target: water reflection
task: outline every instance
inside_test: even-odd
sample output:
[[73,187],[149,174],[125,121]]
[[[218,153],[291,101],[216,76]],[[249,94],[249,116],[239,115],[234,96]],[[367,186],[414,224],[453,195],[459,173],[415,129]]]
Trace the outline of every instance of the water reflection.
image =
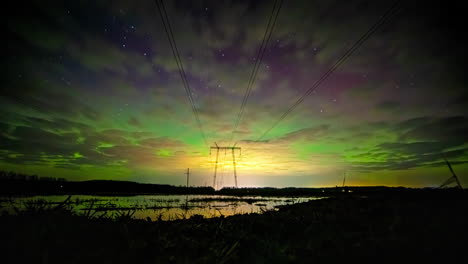
[[[200,215],[207,218],[249,213],[261,213],[270,210],[275,210],[278,206],[304,202],[316,199],[322,199],[317,197],[263,197],[255,196],[241,197],[217,195],[151,195],[129,196],[106,196],[74,195],[69,199],[69,203],[73,211],[79,214],[85,214],[111,216],[122,214],[122,212],[132,212],[134,218],[140,219],[163,220],[172,220],[188,218],[196,215]],[[50,205],[59,204],[69,197],[63,195],[61,196],[43,196],[25,197],[10,199],[0,199],[0,210],[15,213],[14,207],[22,211],[28,206],[41,203]]]

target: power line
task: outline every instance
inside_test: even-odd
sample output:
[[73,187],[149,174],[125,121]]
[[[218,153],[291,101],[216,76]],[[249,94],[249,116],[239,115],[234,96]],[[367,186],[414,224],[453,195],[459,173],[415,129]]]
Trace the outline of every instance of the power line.
[[304,101],[304,99],[318,88],[338,67],[342,64],[368,39],[372,36],[381,25],[383,25],[390,16],[396,13],[400,1],[396,1],[379,19],[371,28],[354,43],[352,47],[345,52],[332,66],[329,70],[324,73],[321,78],[314,83],[293,105],[289,107],[283,115],[268,129],[255,141],[257,142],[263,138],[283,120]]
[[[241,105],[240,109],[237,116],[232,132],[230,140],[231,141],[233,140],[235,131],[236,131],[240,123],[243,116],[244,110],[251,92],[252,88],[257,76],[258,71],[261,65],[266,49],[271,38],[272,33],[276,23],[278,16],[283,4],[283,0],[275,0],[273,7],[270,14],[263,38],[262,42],[257,52],[256,60],[248,82]],[[279,4],[277,8],[278,1]]]
[[170,45],[181,79],[188,98],[191,105],[191,109],[195,118],[198,127],[205,144],[208,145],[204,131],[199,116],[198,111],[195,105],[195,102],[192,95],[192,91],[189,84],[187,80],[186,74],[181,60],[179,51],[177,47],[173,32],[167,12],[165,7],[164,0],[155,0],[161,19],[162,23]]
[[[319,85],[323,83],[338,67],[342,64],[368,39],[376,32],[378,28],[384,24],[389,18],[397,12],[399,8],[400,0],[397,0],[386,11],[355,43],[333,64],[331,68],[326,71],[321,77],[321,78],[314,83],[293,105],[289,107],[283,115],[268,129],[256,140],[252,142],[259,142],[272,130],[294,110],[303,102],[305,98],[317,89]],[[244,151],[244,155],[248,152],[249,148]]]

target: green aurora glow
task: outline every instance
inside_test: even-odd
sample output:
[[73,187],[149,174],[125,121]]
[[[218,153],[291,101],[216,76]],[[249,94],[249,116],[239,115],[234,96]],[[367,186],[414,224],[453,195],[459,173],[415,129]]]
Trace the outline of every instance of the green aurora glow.
[[[238,158],[239,186],[339,186],[346,171],[348,185],[437,186],[451,175],[441,159],[441,152],[451,161],[463,184],[468,183],[468,127],[466,78],[456,55],[459,50],[458,34],[445,31],[456,19],[437,25],[439,9],[431,5],[421,9],[414,3],[410,3],[359,50],[291,115],[259,142],[254,142],[375,20],[389,6],[372,1],[341,3],[326,1],[286,1],[279,18],[242,121],[234,137],[243,154]],[[185,182],[184,169],[191,168],[193,185],[211,185],[214,159],[202,138],[193,117],[153,1],[112,1],[112,6],[106,1],[55,2],[47,5],[35,0],[29,8],[16,6],[8,16],[8,45],[2,65],[4,81],[0,99],[0,169],[73,180],[109,179],[181,185]],[[271,6],[271,2],[225,1],[199,2],[183,1],[177,6],[168,3],[176,38],[194,94],[194,98],[208,142],[227,146],[242,98]],[[230,153],[221,152],[220,170],[225,186],[233,185]]]

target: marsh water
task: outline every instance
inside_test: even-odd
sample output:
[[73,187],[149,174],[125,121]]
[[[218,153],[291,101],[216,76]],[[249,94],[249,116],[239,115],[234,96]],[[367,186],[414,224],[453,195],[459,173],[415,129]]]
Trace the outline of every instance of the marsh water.
[[66,195],[61,195],[57,196],[41,196],[10,198],[0,198],[0,212],[6,212],[13,214],[19,211],[34,208],[52,208],[61,204],[66,206],[78,214],[89,215],[94,217],[105,216],[111,217],[126,214],[138,219],[165,220],[172,220],[189,218],[195,215],[201,215],[206,218],[251,213],[260,213],[271,210],[276,210],[279,206],[305,202],[322,198],[318,197],[273,197],[247,196],[239,197],[235,196],[213,195],[149,195],[127,196],[104,196],[82,195],[74,195],[70,197]]

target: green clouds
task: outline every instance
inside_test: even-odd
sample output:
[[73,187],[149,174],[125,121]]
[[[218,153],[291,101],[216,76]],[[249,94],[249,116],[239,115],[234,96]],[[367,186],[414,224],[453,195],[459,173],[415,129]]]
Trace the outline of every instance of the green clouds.
[[169,157],[173,155],[173,154],[170,150],[164,149],[159,149],[157,153],[157,155],[161,156],[162,157]]
[[[437,26],[438,9],[428,4],[421,7],[411,1],[325,82],[260,142],[255,142],[330,66],[376,20],[390,3],[368,1],[285,1],[245,110],[245,115],[233,138],[244,151],[238,162],[239,175],[246,175],[240,184],[268,184],[268,176],[276,185],[335,185],[336,176],[347,170],[362,184],[406,184],[427,183],[423,176],[442,171],[441,152],[457,167],[466,172],[467,146],[466,77],[455,62],[459,49],[456,35],[443,35],[450,19]],[[109,6],[106,2],[56,3],[53,8],[33,0],[30,11],[19,5],[8,14],[8,45],[2,67],[4,80],[0,95],[1,110],[0,161],[3,166],[34,173],[60,174],[75,179],[93,178],[140,179],[143,174],[146,181],[177,178],[181,168],[192,167],[201,186],[210,177],[213,164],[195,123],[154,3],[150,1],[117,1]],[[271,1],[167,2],[175,36],[196,106],[209,143],[228,144],[237,112],[240,106],[271,9]]]
[[[87,126],[76,123],[65,126],[58,121],[47,121],[36,118],[34,122],[42,122],[41,128],[22,126],[8,126],[2,122],[2,126],[10,128],[2,133],[2,139],[0,147],[3,151],[0,159],[4,162],[14,164],[30,165],[63,168],[69,168],[82,169],[89,166],[96,167],[120,167],[145,168],[152,167],[151,163],[158,164],[160,157],[166,158],[174,155],[174,149],[187,150],[191,148],[179,141],[163,137],[155,138],[148,134],[137,133],[114,129],[110,130],[97,131]],[[54,129],[62,124],[60,131]]]

